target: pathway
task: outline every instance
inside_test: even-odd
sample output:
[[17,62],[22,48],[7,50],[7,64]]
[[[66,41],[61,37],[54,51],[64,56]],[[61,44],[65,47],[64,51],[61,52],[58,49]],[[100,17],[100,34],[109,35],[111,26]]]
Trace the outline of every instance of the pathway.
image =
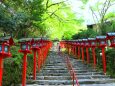
[[[72,86],[72,82],[68,69],[67,70],[66,64],[63,57],[59,55],[56,49],[52,48],[52,50],[51,50],[47,59],[46,63],[40,72],[41,73],[37,73],[37,80],[32,80],[32,76],[30,76],[31,82],[30,84],[30,82],[26,85],[29,86],[52,86],[50,85],[55,86],[64,86],[62,85],[68,86]],[[112,79],[108,76],[103,74],[103,72],[99,72],[97,71],[85,64],[83,64],[81,60],[77,60],[74,58],[70,58],[71,64],[72,64],[76,74],[77,74],[78,81],[80,85],[81,86],[115,86],[115,79]],[[69,56],[67,55],[65,54],[65,56]]]

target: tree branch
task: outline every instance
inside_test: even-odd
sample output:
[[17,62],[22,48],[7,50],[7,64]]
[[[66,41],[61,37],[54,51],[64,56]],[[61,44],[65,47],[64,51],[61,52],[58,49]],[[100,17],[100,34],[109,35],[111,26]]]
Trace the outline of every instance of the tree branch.
[[[92,15],[94,15],[93,18],[95,23],[96,23],[95,19],[96,17],[98,24],[99,22],[99,20],[97,16],[93,10],[91,6],[90,8],[92,12]],[[95,16],[95,17],[94,18],[94,16]]]
[[47,7],[48,8],[52,7],[52,6],[61,4],[67,1],[69,0],[67,0],[65,1],[63,1],[55,3],[52,4]]
[[102,16],[101,20],[101,24],[102,23],[104,22],[104,18],[110,6],[110,4],[111,0],[110,0],[107,2],[107,6],[104,6],[103,10],[104,8],[101,18]]
[[46,10],[48,8],[49,0],[47,0],[46,5]]

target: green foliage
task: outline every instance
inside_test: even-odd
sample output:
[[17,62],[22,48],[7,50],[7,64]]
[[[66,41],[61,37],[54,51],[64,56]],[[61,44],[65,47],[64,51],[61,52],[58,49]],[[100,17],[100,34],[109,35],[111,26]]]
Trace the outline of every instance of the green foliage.
[[[105,52],[106,56],[107,70],[107,74],[111,76],[111,77],[115,77],[115,52],[114,54],[115,50],[114,48],[107,48]],[[102,55],[100,55],[102,52],[100,48],[96,48],[95,52],[96,52],[97,65],[97,69],[100,71],[103,71],[103,64],[102,59]],[[92,64],[93,66],[93,61],[92,50],[91,49],[89,50],[90,54],[90,61]]]
[[[60,2],[49,0],[10,0],[10,3],[8,0],[4,0],[1,5],[0,14],[0,27],[2,27],[2,30],[7,33],[11,33],[11,31],[14,35],[14,37],[20,38],[25,36],[26,34],[26,37],[31,36],[37,37],[40,36],[46,36],[52,38],[52,39],[57,38],[61,39],[63,36],[67,38],[67,39],[70,39],[72,35],[76,33],[79,29],[84,28],[84,26],[80,23],[83,23],[83,19],[81,18],[76,18],[76,14],[74,14],[69,6],[62,0]],[[69,35],[64,34],[66,33],[69,32]],[[72,30],[71,31],[71,32],[68,31]],[[68,36],[68,38],[66,37]]]
[[115,52],[114,54],[115,50],[115,49],[109,49],[106,51],[106,55],[107,67],[107,72],[110,76],[111,74],[111,77],[115,77]]
[[21,74],[22,68],[21,69],[22,65],[22,55],[18,53],[19,47],[14,46],[14,47],[11,48],[12,56],[12,58],[6,59],[5,58],[4,65],[4,69],[3,82],[3,86],[16,85],[16,84],[21,82],[21,78],[22,72]]
[[[19,37],[24,36],[22,35],[26,32],[27,35],[29,33],[27,33],[29,29],[34,28],[41,29],[43,29],[38,27],[41,25],[38,25],[39,24],[41,23],[43,14],[44,12],[44,8],[43,3],[42,5],[43,0],[12,0],[9,2],[8,0],[4,0],[2,4],[0,6],[0,27],[4,28],[2,30],[7,33],[11,33],[12,32],[16,37],[19,36]],[[33,22],[38,22],[37,24],[37,25],[35,23]]]
[[105,20],[112,19],[110,20],[115,20],[112,18],[115,18],[115,13],[113,12],[109,12],[109,13],[105,15]]
[[107,32],[115,32],[115,21],[114,20],[110,20],[112,21],[109,21],[103,24],[103,29],[100,31],[102,31],[102,35],[106,35]]
[[[82,25],[83,21],[83,19],[81,18],[76,18],[76,15],[73,11],[72,13],[71,6],[70,8],[67,4],[63,3],[60,3],[62,4],[58,4],[47,9],[47,12],[43,15],[45,16],[43,17],[48,19],[44,22],[46,26],[47,31],[47,35],[52,39],[59,38],[57,39],[62,39],[62,37],[65,39],[71,39],[72,35],[78,32],[80,30],[78,29],[84,28],[84,25]],[[52,4],[52,2],[49,3]]]
[[78,39],[86,37],[84,38],[95,37],[99,34],[98,33],[91,29],[86,29],[88,30],[82,30],[76,34],[72,36],[74,37],[71,38],[76,39]]

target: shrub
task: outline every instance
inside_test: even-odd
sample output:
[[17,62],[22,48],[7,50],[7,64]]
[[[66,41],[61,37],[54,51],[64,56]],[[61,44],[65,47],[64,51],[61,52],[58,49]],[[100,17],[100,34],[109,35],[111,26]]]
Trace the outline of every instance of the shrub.
[[83,38],[86,37],[84,38],[94,37],[98,35],[98,33],[91,29],[86,29],[88,30],[81,30],[79,33],[72,36],[73,39],[78,39]]
[[107,67],[107,72],[110,76],[111,74],[111,77],[115,77],[115,49],[109,49],[106,51],[106,55]]

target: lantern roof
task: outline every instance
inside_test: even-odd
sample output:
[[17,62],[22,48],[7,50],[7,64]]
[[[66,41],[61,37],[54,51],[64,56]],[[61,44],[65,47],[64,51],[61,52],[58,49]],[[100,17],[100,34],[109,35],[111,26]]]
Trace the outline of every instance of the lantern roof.
[[88,38],[89,41],[93,41],[97,39],[95,38]]
[[115,36],[115,32],[110,32],[106,34],[108,35],[106,36]]
[[106,36],[96,36],[97,41],[99,38],[99,40],[102,39],[106,39]]
[[6,36],[8,37],[1,37],[0,39],[0,43],[8,43],[10,45],[14,45],[14,41],[12,37],[10,36]]
[[79,42],[83,41],[81,40],[83,39],[78,39]]
[[28,42],[30,42],[34,39],[30,38],[21,38],[23,39],[19,39],[19,43]]
[[32,38],[36,41],[41,40],[41,38]]
[[82,39],[83,43],[84,42],[88,41],[88,39]]
[[69,41],[76,42],[76,40],[75,40],[71,40]]

